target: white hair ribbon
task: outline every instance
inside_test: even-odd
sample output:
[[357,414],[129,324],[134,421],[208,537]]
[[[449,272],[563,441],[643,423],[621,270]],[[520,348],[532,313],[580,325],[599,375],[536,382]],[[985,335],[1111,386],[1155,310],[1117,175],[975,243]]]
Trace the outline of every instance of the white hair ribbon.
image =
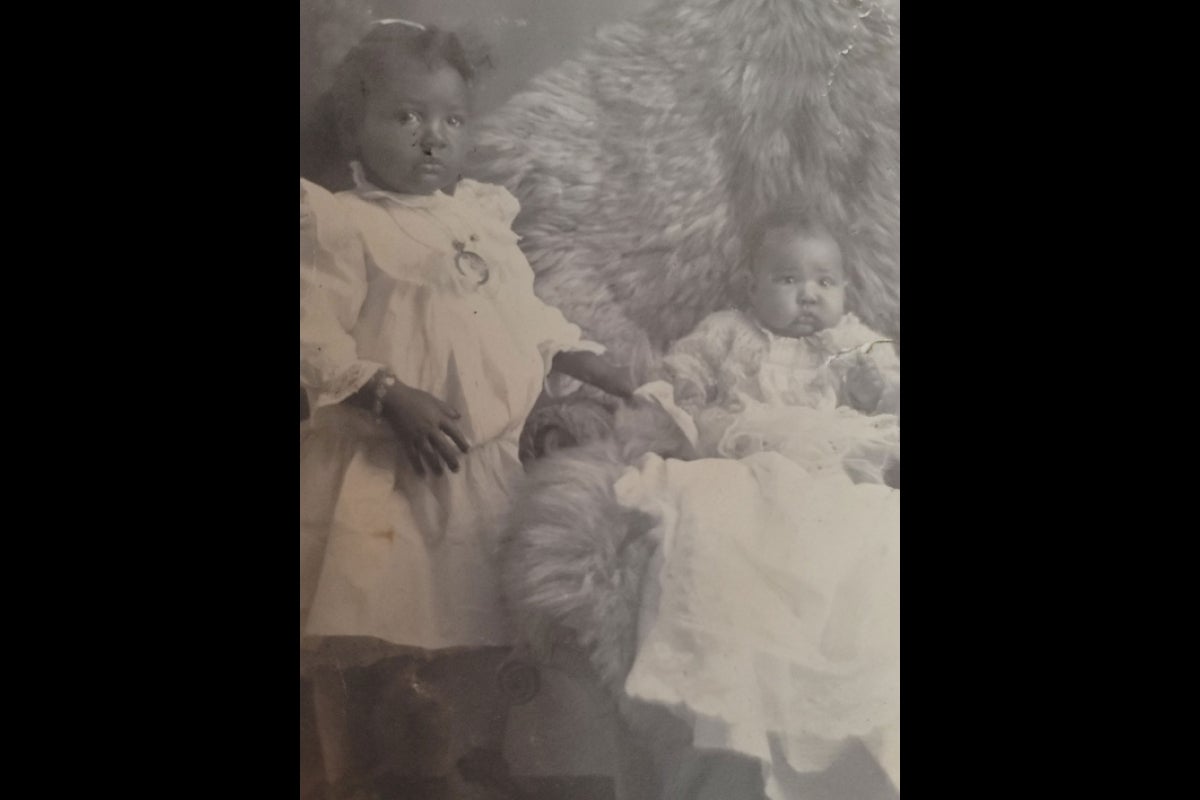
[[407,20],[396,18],[373,21],[372,25],[377,25],[379,26],[397,24],[408,26],[422,31],[426,31],[426,26],[418,23]]

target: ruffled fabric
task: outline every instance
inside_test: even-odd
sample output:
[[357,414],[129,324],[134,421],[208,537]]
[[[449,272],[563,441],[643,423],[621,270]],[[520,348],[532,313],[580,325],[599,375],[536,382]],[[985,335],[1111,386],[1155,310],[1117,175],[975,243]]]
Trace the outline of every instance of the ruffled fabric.
[[885,483],[883,471],[900,456],[900,425],[894,415],[866,415],[844,407],[827,410],[803,406],[769,405],[745,398],[740,413],[702,415],[706,430],[705,440],[711,444],[707,455],[739,459],[761,452],[775,452],[787,457],[811,475],[847,473],[858,482]]
[[365,297],[367,275],[364,254],[359,240],[345,218],[342,208],[328,192],[305,180],[300,181],[301,322],[300,327],[300,382],[308,389],[310,410],[340,403],[363,387],[383,365],[377,361],[360,357],[357,344],[350,333]]
[[[301,637],[311,642],[330,637],[358,637],[391,645],[429,649],[508,644],[511,635],[499,601],[496,563],[499,532],[521,470],[518,442],[522,426],[544,388],[555,356],[565,350],[604,351],[533,292],[534,276],[509,225],[517,210],[516,200],[503,188],[462,180],[453,195],[402,196],[369,185],[358,168],[356,189],[334,195],[309,182],[301,181],[300,380],[315,402],[301,444]],[[472,449],[460,458],[459,473],[421,477],[414,473],[387,427],[365,412],[338,404],[381,368],[451,405],[460,415],[456,423]],[[486,263],[486,278],[455,259],[465,249]],[[553,388],[569,392],[570,380]]]
[[817,771],[826,768],[848,736],[877,742],[899,729],[899,492],[878,485],[855,485],[843,475],[813,476],[777,453],[761,453],[742,460],[712,459],[684,462],[648,456],[618,479],[615,489],[619,504],[655,519],[652,535],[659,545],[645,577],[637,656],[624,688],[634,700],[665,706],[691,724],[696,747],[732,750],[760,760],[767,774],[768,797],[779,800],[785,796],[773,774],[778,770]]
[[889,341],[860,322],[854,314],[846,314],[836,326],[799,339],[775,335],[758,324],[750,314],[740,310],[724,310],[706,317],[693,332],[677,341],[663,360],[663,369],[676,388],[676,401],[691,411],[706,405],[735,406],[744,394],[763,402],[774,402],[815,407],[832,407],[838,404],[842,379],[857,353],[870,357],[893,382],[899,382],[899,359]]
[[[882,483],[884,470],[899,458],[899,418],[882,410],[899,407],[899,360],[889,342],[848,313],[838,325],[804,338],[779,337],[764,329],[747,312],[733,310],[718,312],[705,319],[693,333],[676,343],[664,361],[664,370],[674,386],[676,401],[693,416],[698,430],[699,453],[709,457],[743,458],[757,452],[780,452],[812,474],[845,471],[858,481]],[[860,357],[872,359],[884,377],[886,388],[877,408],[862,410],[846,407],[843,395],[847,376]]]

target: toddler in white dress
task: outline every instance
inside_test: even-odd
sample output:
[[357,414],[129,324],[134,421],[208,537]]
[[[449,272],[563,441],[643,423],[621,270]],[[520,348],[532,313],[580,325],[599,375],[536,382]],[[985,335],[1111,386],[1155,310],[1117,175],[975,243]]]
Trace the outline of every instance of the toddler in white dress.
[[[456,35],[396,21],[376,26],[349,55],[336,76],[334,96],[342,136],[353,167],[354,189],[336,194],[301,179],[300,252],[300,379],[313,414],[301,427],[300,633],[303,668],[316,677],[318,714],[327,774],[331,784],[387,768],[414,779],[462,782],[464,758],[495,767],[504,718],[492,688],[511,633],[500,603],[496,557],[501,524],[522,468],[517,451],[522,425],[544,387],[563,393],[579,379],[622,397],[631,391],[629,374],[600,357],[603,347],[583,340],[580,330],[534,294],[534,274],[511,227],[519,204],[504,188],[463,178],[460,171],[470,147],[470,87],[474,71]],[[421,724],[389,704],[404,720],[364,722],[347,715],[347,690],[356,668],[386,662],[394,674],[387,689],[402,707],[433,709]],[[398,752],[365,758],[353,729],[384,725]],[[426,792],[417,782],[400,793]],[[454,796],[467,796],[471,787],[459,785]],[[368,710],[385,706],[368,697]]]

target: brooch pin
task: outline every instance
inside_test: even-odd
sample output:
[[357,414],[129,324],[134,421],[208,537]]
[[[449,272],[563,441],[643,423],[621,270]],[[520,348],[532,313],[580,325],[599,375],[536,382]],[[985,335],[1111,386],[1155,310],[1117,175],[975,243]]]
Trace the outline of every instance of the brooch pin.
[[[489,268],[485,260],[478,254],[468,249],[466,243],[454,238],[453,243],[456,252],[454,260],[457,269],[463,276],[475,279],[478,285],[486,284],[490,276]],[[472,242],[477,241],[477,237],[473,235],[470,237]]]

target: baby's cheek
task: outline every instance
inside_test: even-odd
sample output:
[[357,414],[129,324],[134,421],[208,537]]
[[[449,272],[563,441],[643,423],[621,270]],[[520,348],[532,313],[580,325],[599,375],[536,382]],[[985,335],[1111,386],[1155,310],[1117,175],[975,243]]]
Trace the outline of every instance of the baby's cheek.
[[794,298],[790,296],[781,296],[777,295],[770,301],[770,310],[777,316],[787,316],[796,306],[796,302]]

